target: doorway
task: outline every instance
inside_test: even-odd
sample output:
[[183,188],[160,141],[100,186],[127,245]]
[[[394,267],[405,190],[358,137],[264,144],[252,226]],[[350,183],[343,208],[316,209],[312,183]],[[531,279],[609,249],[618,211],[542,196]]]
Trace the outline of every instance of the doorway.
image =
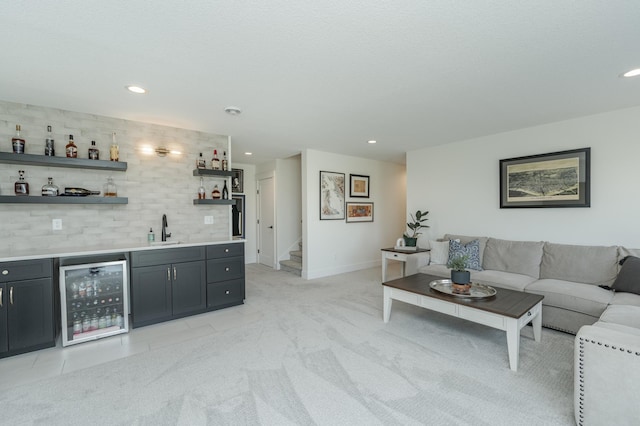
[[258,222],[257,224],[258,228],[258,263],[268,266],[275,269],[276,268],[275,261],[275,202],[274,177],[266,177],[268,178],[259,179],[257,183],[257,196],[258,200],[257,204]]

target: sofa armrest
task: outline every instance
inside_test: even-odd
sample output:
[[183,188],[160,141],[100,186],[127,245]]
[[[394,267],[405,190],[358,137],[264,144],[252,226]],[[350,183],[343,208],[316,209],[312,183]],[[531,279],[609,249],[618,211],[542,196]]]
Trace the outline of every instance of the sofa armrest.
[[574,360],[574,400],[575,420],[578,425],[636,425],[640,416],[640,406],[637,395],[640,384],[640,336],[637,329],[619,325],[614,328],[595,326],[582,326],[575,337]]

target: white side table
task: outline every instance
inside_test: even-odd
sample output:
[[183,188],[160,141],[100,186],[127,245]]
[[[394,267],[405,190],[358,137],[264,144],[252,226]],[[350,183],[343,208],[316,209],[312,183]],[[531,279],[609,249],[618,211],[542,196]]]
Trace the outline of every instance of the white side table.
[[389,259],[403,262],[402,265],[402,277],[418,273],[418,267],[428,264],[430,253],[429,249],[418,249],[414,251],[402,250],[391,248],[385,248],[381,249],[382,257],[382,281],[383,283],[387,281],[387,263]]

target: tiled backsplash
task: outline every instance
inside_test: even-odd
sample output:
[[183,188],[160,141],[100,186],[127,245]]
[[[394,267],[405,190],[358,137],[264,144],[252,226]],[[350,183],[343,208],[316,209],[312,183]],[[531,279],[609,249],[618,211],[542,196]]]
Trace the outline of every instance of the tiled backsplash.
[[[128,205],[94,205],[0,204],[0,256],[29,251],[104,246],[146,245],[148,229],[152,226],[158,242],[160,238],[162,214],[167,215],[171,240],[185,242],[202,242],[230,238],[230,206],[192,204],[197,195],[200,179],[192,174],[198,154],[202,152],[209,166],[214,148],[222,159],[222,151],[228,151],[228,137],[200,132],[50,108],[0,101],[0,152],[12,152],[11,139],[15,133],[15,124],[21,124],[22,136],[26,141],[26,154],[44,155],[46,125],[51,125],[54,133],[56,156],[63,157],[69,134],[73,134],[80,158],[86,158],[91,141],[95,140],[101,159],[108,160],[112,132],[116,132],[121,161],[128,162],[127,172],[115,172],[98,170],[0,164],[0,195],[14,195],[14,183],[18,177],[18,170],[25,170],[26,181],[30,184],[30,196],[40,196],[42,186],[50,176],[59,188],[76,187],[102,191],[108,177],[112,177],[117,186],[119,197],[128,197]],[[181,155],[170,154],[164,157],[144,152],[143,147],[155,148],[159,146],[181,151]],[[216,182],[222,192],[223,179],[204,177],[208,199]],[[62,219],[63,230],[52,231],[52,219]],[[204,225],[204,216],[214,216],[214,225]]]

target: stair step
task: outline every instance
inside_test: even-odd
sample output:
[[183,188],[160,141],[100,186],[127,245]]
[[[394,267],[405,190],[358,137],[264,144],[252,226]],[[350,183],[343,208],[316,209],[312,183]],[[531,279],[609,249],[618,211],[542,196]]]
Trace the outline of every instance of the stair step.
[[282,270],[301,276],[302,268],[302,263],[291,260],[282,260],[281,262],[280,260],[281,270]]
[[301,250],[297,250],[295,251],[291,251],[289,252],[290,256],[290,260],[291,260],[302,263],[302,252]]

